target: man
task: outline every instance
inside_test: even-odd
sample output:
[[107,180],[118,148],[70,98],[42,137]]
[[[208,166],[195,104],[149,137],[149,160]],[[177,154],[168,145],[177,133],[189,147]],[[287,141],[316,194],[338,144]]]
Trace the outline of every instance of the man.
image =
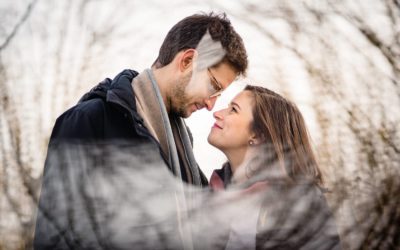
[[[245,73],[248,64],[246,52],[241,38],[235,31],[226,16],[212,13],[193,15],[185,18],[176,24],[168,33],[160,49],[158,57],[151,68],[139,74],[132,70],[124,70],[112,80],[107,78],[82,97],[77,105],[68,110],[57,119],[51,137],[44,172],[34,243],[35,249],[77,249],[122,248],[138,242],[125,240],[137,232],[145,232],[143,228],[128,234],[145,216],[142,214],[135,219],[124,217],[123,211],[129,211],[129,216],[137,207],[147,203],[142,198],[138,203],[135,197],[139,197],[142,190],[152,190],[173,207],[168,192],[162,193],[171,186],[169,180],[174,176],[187,183],[202,186],[207,185],[207,181],[194,159],[192,149],[190,134],[182,118],[187,118],[195,111],[204,108],[211,111],[221,91],[227,88],[236,77]],[[187,247],[187,243],[178,244],[162,237],[170,248]],[[176,226],[173,222],[167,222],[160,231],[165,232]],[[159,248],[158,244],[150,246],[147,239],[139,248]],[[161,221],[157,212],[151,214],[152,218],[142,221]],[[171,214],[167,208],[163,212],[168,219]],[[121,224],[128,224],[127,229],[121,229]],[[167,168],[172,175],[164,173]],[[137,183],[142,183],[139,189]]]

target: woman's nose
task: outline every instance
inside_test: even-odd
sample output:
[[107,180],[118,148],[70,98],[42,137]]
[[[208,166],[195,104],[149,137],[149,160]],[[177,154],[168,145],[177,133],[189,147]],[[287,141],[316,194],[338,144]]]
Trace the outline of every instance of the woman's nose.
[[223,116],[222,111],[224,110],[218,110],[220,111],[216,111],[213,113],[213,117],[217,120],[222,120],[223,118]]

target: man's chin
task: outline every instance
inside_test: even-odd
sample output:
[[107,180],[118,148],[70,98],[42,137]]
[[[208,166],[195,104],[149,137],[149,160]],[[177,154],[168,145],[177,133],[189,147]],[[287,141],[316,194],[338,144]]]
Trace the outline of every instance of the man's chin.
[[189,118],[193,113],[197,111],[197,108],[194,108],[190,107],[186,109],[181,112],[182,113],[181,117],[184,118]]
[[184,118],[189,118],[192,114],[194,112],[188,111],[184,111],[186,112],[182,113],[181,117]]
[[189,110],[182,110],[178,112],[173,112],[174,115],[182,118],[186,118],[190,117],[193,112]]

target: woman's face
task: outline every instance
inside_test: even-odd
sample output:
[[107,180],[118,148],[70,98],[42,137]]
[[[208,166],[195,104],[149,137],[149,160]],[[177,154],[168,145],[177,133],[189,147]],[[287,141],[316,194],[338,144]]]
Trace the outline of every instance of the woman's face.
[[222,151],[231,151],[237,149],[246,149],[249,145],[249,140],[253,137],[254,133],[250,131],[250,126],[253,120],[252,109],[252,93],[246,90],[239,93],[231,102],[227,108],[214,112],[214,117],[216,121],[213,126],[208,137],[208,142]]

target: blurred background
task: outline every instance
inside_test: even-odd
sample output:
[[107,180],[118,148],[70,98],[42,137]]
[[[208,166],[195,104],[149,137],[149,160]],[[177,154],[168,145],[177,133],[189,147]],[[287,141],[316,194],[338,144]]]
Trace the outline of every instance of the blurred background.
[[[106,77],[112,78],[126,67],[140,72],[150,67],[167,32],[177,21],[189,15],[203,11],[225,12],[243,39],[248,52],[250,65],[247,77],[240,79],[229,87],[218,101],[214,111],[224,107],[245,84],[250,83],[270,88],[295,102],[303,113],[330,192],[327,197],[335,216],[345,249],[392,249],[400,246],[400,96],[400,2],[396,0],[345,0],[341,1],[321,0],[264,0],[171,1],[153,0],[141,1],[113,0],[60,0],[56,1],[24,0],[16,1],[2,0],[0,7],[0,249],[23,249],[31,246],[35,214],[48,140],[56,118],[64,111],[75,104],[83,94]],[[195,155],[200,166],[209,178],[213,169],[219,168],[226,158],[207,143],[207,136],[214,121],[211,112],[197,111],[186,121],[193,134]]]

